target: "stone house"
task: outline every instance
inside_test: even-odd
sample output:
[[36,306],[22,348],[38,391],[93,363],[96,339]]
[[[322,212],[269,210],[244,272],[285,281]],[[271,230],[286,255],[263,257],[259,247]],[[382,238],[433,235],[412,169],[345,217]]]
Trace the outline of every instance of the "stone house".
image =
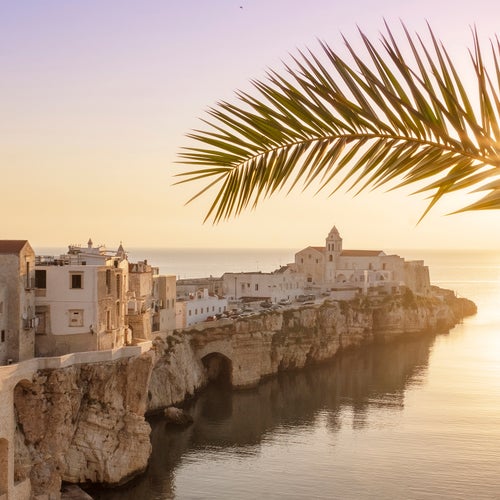
[[34,354],[36,317],[35,319],[35,300],[34,283],[35,253],[27,240],[0,240],[0,364],[14,363],[32,358]]
[[127,301],[127,323],[130,330],[132,341],[151,340],[157,331],[169,332],[175,329],[175,320],[176,280],[175,276],[168,276],[158,275],[158,268],[150,266],[146,260],[135,263],[129,263],[129,285]]

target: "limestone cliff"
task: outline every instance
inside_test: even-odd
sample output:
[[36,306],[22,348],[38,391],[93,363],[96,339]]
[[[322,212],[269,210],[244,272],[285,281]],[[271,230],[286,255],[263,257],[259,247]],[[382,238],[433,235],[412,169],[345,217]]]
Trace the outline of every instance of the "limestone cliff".
[[158,336],[150,351],[138,357],[114,361],[76,365],[66,368],[39,371],[31,381],[24,381],[17,385],[15,392],[15,405],[17,422],[15,475],[18,481],[29,476],[34,494],[50,494],[49,498],[58,498],[61,482],[119,484],[144,470],[150,453],[149,426],[144,417],[146,413],[179,403],[206,385],[208,379],[223,375],[237,387],[256,385],[263,378],[279,371],[299,368],[333,358],[338,351],[370,342],[410,333],[450,328],[464,315],[475,311],[469,302],[460,302],[444,290],[440,296],[424,299],[409,295],[372,302],[366,299],[348,302],[328,302],[269,312],[243,319],[219,321],[202,325],[167,336]]
[[76,482],[99,482],[118,484],[142,471],[146,468],[151,449],[149,437],[150,428],[144,418],[146,407],[146,391],[152,367],[152,357],[147,354],[140,357],[111,362],[72,366],[64,369],[39,371],[30,382],[24,381],[17,385],[14,396],[17,421],[16,454],[15,473],[17,481],[30,477],[33,495],[50,494],[57,499],[61,486],[61,481]]

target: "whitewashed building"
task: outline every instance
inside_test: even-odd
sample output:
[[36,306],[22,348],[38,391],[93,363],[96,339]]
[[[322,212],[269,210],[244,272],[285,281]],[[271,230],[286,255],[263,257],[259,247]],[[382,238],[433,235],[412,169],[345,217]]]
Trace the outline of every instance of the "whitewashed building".
[[283,266],[272,273],[256,272],[226,273],[222,276],[224,294],[232,300],[248,301],[252,300],[258,300],[267,301],[275,303],[281,300],[294,300],[304,293],[304,289],[306,285],[305,275],[294,270],[292,266]]
[[126,312],[128,285],[128,263],[126,255],[121,246],[116,252],[108,252],[104,246],[94,247],[90,239],[86,248],[71,245],[67,253],[58,257],[46,256],[37,256],[35,272],[36,313],[37,320],[36,337],[37,355],[62,355],[70,352],[110,349],[122,346],[128,342],[128,331],[126,323]]
[[210,317],[227,312],[228,302],[227,298],[214,295],[209,293],[207,289],[203,289],[182,298],[177,298],[176,305],[176,329],[188,327],[194,324],[206,321]]

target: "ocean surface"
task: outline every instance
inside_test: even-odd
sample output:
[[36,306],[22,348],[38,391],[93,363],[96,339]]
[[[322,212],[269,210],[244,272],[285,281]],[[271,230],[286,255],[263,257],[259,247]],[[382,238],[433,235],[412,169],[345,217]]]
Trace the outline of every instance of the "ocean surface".
[[[332,363],[298,372],[281,374],[252,390],[232,392],[222,387],[211,386],[192,403],[196,423],[182,430],[166,426],[162,419],[151,419],[153,454],[147,472],[124,487],[107,491],[92,491],[94,498],[104,500],[233,499],[500,499],[500,252],[458,251],[449,252],[397,250],[407,259],[424,259],[430,268],[432,282],[475,301],[479,309],[478,314],[466,319],[447,334],[418,336],[384,345],[377,345],[341,355]],[[184,250],[158,250],[136,249],[129,252],[131,260],[146,258],[162,272],[180,277],[217,276],[226,271],[270,271],[293,260],[294,250]]]

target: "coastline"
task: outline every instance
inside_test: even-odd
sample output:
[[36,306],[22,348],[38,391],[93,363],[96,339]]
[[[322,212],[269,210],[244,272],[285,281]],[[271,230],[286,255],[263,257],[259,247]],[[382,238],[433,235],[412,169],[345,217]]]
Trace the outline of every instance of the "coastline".
[[[40,371],[30,382],[25,381],[22,386],[22,404],[16,399],[18,439],[26,444],[25,450],[17,450],[16,467],[18,480],[29,480],[33,494],[56,494],[60,489],[61,481],[76,483],[101,483],[110,486],[119,485],[146,469],[150,453],[149,428],[144,416],[169,406],[178,405],[205,387],[210,379],[230,376],[233,387],[250,387],[281,371],[296,369],[333,359],[338,352],[376,341],[387,341],[409,334],[448,330],[461,320],[461,316],[475,313],[473,304],[465,299],[456,298],[452,292],[439,289],[440,298],[403,301],[403,297],[392,297],[383,304],[371,305],[358,302],[327,302],[290,308],[228,322],[204,324],[169,336],[158,336],[151,350],[133,358]],[[32,411],[39,411],[44,418],[32,422]],[[135,443],[133,452],[128,445],[131,440]]]

